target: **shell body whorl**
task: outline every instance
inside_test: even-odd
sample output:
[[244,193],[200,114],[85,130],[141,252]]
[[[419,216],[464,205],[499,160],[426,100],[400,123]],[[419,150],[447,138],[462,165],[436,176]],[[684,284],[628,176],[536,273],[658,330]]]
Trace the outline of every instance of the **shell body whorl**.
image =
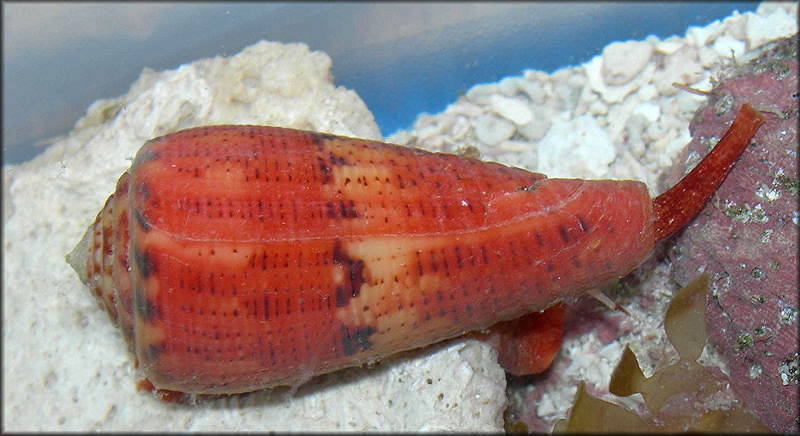
[[215,126],[187,130],[151,140],[143,146],[90,229],[87,276],[94,294],[119,327],[146,376],[157,388],[194,393],[233,393],[298,382],[314,375],[352,366],[479,329],[544,308],[566,296],[622,276],[642,262],[653,246],[652,202],[643,183],[627,181],[560,180],[501,165],[374,142],[279,128],[248,126]]

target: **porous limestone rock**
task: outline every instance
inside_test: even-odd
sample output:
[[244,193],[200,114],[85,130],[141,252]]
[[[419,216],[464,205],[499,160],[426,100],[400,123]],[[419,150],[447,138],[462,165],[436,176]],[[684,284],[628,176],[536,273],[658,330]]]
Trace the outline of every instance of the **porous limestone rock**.
[[604,83],[608,85],[618,86],[626,84],[638,74],[649,63],[653,50],[653,46],[647,42],[641,41],[626,41],[613,43],[604,48],[602,54],[602,69],[601,71]]

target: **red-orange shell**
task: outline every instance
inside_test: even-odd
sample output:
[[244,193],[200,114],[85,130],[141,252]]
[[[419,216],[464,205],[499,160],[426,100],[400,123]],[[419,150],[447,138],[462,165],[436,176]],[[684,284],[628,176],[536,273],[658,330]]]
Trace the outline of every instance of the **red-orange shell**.
[[379,359],[403,350],[419,347],[550,306],[559,299],[624,275],[640,263],[653,246],[652,202],[642,182],[561,180],[501,165],[356,139],[272,127],[220,126],[190,129],[146,142],[89,230],[88,280],[95,295],[118,325],[145,374],[157,388],[194,393],[232,393],[296,383],[311,376]]

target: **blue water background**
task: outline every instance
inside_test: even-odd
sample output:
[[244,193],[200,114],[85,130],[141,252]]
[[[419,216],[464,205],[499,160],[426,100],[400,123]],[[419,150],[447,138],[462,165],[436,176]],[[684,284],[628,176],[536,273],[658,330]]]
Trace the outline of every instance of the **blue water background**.
[[[233,54],[262,39],[306,43],[313,50],[324,50],[333,60],[334,83],[355,90],[372,111],[384,137],[410,127],[420,112],[438,113],[472,86],[520,74],[527,68],[549,72],[588,61],[611,42],[630,39],[641,40],[651,33],[661,37],[684,35],[689,25],[704,25],[738,12],[755,11],[758,2],[712,3],[567,3],[514,4],[510,11],[491,14],[411,36],[381,40],[382,18],[396,26],[399,17],[381,17],[381,4],[319,3],[208,3],[196,8],[188,5],[153,23],[150,35],[143,39],[119,37],[112,33],[101,38],[83,38],[52,53],[31,46],[13,59],[3,58],[3,162],[11,163],[26,161],[42,150],[32,144],[53,136],[69,132],[93,101],[123,95],[145,66],[158,70],[171,69],[200,58]],[[4,4],[4,21],[15,19]],[[87,16],[87,25],[91,25],[93,17]]]

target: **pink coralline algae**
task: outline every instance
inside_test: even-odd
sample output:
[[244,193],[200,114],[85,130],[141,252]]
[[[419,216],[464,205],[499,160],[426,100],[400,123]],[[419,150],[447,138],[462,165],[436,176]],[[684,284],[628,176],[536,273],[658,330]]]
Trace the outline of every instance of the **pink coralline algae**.
[[[797,158],[798,88],[797,35],[777,42],[753,61],[728,67],[710,96],[707,106],[700,110],[690,125],[693,140],[687,152],[689,157],[702,157],[721,136],[735,115],[734,108],[746,101],[764,114],[766,119],[742,157],[706,208],[684,232],[677,237],[669,255],[673,261],[672,278],[683,286],[703,271],[711,273],[712,289],[707,311],[709,337],[729,363],[732,386],[762,421],[776,432],[798,432],[798,176]],[[673,172],[670,177],[680,177],[686,166]],[[664,185],[671,186],[672,179],[667,178]]]

